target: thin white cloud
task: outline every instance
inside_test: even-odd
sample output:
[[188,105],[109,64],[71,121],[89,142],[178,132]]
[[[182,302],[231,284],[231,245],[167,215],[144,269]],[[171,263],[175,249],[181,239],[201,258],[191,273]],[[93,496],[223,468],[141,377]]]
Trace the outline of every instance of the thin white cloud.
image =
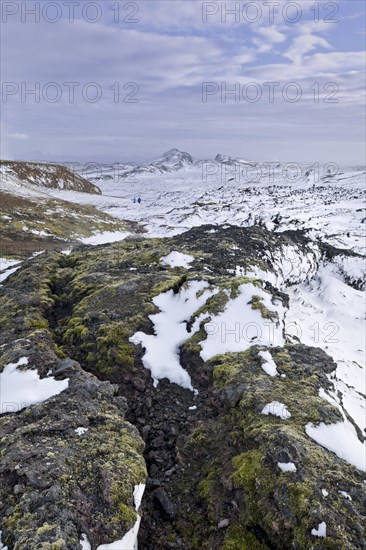
[[10,139],[19,140],[28,140],[29,138],[30,137],[26,134],[22,133],[11,133],[6,136]]
[[331,49],[331,45],[323,38],[319,36],[310,33],[308,34],[303,34],[295,38],[291,46],[283,55],[291,60],[299,66],[302,62],[306,54],[315,50],[317,46],[320,46],[327,49]]
[[276,43],[280,43],[286,40],[286,35],[278,30],[275,26],[269,26],[265,27],[260,27],[255,29],[255,32],[259,34],[265,38],[265,40],[271,44]]

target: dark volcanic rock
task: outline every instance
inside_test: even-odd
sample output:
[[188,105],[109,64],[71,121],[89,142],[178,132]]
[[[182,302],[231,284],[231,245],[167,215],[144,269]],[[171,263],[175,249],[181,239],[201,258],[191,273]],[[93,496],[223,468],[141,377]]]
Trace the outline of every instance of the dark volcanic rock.
[[[143,444],[136,429],[123,419],[127,407],[126,400],[116,396],[117,388],[106,382],[100,382],[93,376],[82,371],[76,362],[63,371],[62,366],[56,369],[69,377],[69,388],[44,403],[24,409],[17,414],[3,415],[0,420],[2,439],[0,445],[2,459],[0,469],[0,513],[2,517],[3,540],[12,548],[27,550],[46,547],[40,544],[50,543],[49,549],[79,549],[80,533],[87,533],[90,541],[95,545],[116,540],[133,525],[135,518],[133,499],[133,486],[145,480],[145,466],[142,458]],[[76,428],[85,428],[85,432],[79,435]]]
[[[80,550],[80,533],[86,533],[93,550],[100,544],[120,540],[135,521],[133,486],[148,477],[143,503],[139,549],[148,550],[175,548],[213,550],[351,550],[366,549],[365,515],[366,487],[362,473],[312,441],[305,433],[306,423],[333,423],[342,420],[339,410],[318,395],[320,388],[329,389],[336,365],[321,349],[290,343],[270,350],[281,376],[269,377],[263,370],[258,353],[268,348],[254,344],[245,352],[219,355],[204,363],[199,342],[207,338],[202,325],[179,349],[181,365],[189,372],[197,394],[162,379],[154,389],[150,372],[141,365],[144,350],[128,341],[137,330],[153,335],[154,328],[150,316],[157,312],[152,298],[165,291],[179,292],[192,279],[202,279],[219,290],[191,319],[186,319],[188,332],[201,312],[207,319],[224,309],[230,297],[235,297],[240,284],[250,283],[268,293],[270,301],[288,307],[288,294],[268,283],[235,275],[236,265],[247,271],[256,268],[271,272],[288,245],[310,259],[308,270],[297,275],[307,279],[321,259],[304,232],[271,233],[262,227],[243,228],[203,226],[169,239],[132,239],[98,248],[80,247],[69,256],[55,253],[40,256],[27,263],[0,288],[1,367],[24,356],[30,358],[26,368],[36,369],[42,378],[50,373],[58,380],[69,379],[69,388],[47,401],[1,417],[0,528],[9,550]],[[175,250],[195,256],[190,270],[162,265],[160,259]],[[287,419],[260,414],[266,404],[275,401],[286,404],[292,416]],[[280,321],[254,297],[249,303],[260,311],[263,320]],[[310,532],[324,521],[327,525],[327,538],[314,537]],[[292,462],[297,471],[283,472],[277,464]],[[327,249],[324,261],[332,260],[332,251]],[[88,429],[80,436],[74,431],[81,427]]]
[[154,491],[154,498],[158,503],[164,514],[168,519],[174,520],[177,512],[176,507],[167,494],[163,489],[160,488]]

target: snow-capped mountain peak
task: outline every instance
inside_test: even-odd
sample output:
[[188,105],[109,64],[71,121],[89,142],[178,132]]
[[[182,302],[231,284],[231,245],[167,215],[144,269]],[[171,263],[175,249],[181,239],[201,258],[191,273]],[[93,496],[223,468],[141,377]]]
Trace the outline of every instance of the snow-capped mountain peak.
[[168,151],[164,153],[161,157],[151,164],[158,165],[162,165],[172,167],[182,168],[185,165],[191,165],[195,163],[192,157],[189,153],[180,151],[179,149],[173,148]]

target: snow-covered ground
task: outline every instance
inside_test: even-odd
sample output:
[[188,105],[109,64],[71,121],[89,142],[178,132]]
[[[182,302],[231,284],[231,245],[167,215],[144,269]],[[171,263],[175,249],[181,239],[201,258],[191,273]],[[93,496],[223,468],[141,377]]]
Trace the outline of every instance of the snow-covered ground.
[[[112,166],[103,168],[103,173],[90,173],[88,178],[102,189],[103,196],[56,189],[39,189],[16,181],[5,173],[0,187],[5,191],[25,196],[50,196],[82,204],[90,204],[117,218],[135,221],[145,226],[148,236],[171,236],[204,224],[221,225],[230,224],[244,227],[259,223],[279,233],[289,229],[306,229],[313,242],[312,252],[304,255],[294,247],[279,250],[276,257],[270,258],[275,268],[274,272],[262,272],[256,268],[246,274],[269,281],[290,296],[289,309],[270,303],[266,293],[247,284],[240,287],[238,296],[229,300],[223,312],[211,318],[211,322],[206,325],[207,339],[201,343],[201,357],[206,360],[218,353],[246,350],[254,343],[269,347],[299,340],[306,345],[320,347],[334,359],[338,368],[330,379],[334,387],[334,392],[321,391],[321,396],[334,404],[342,413],[344,421],[330,426],[306,426],[306,433],[317,442],[362,469],[365,464],[365,446],[361,436],[366,433],[365,298],[361,281],[365,279],[365,259],[340,254],[330,262],[322,261],[318,240],[358,253],[365,253],[366,208],[365,167],[355,167],[326,171],[302,165],[299,176],[291,178],[283,165],[275,165],[271,174],[262,166],[253,166],[246,161],[234,162],[223,155],[215,161],[194,161],[191,157],[173,150],[154,163],[143,166],[126,175],[127,167],[117,173]],[[151,317],[155,328],[155,335],[135,334],[133,343],[142,343],[145,349],[144,362],[157,382],[163,376],[192,390],[191,380],[179,361],[179,346],[194,333],[187,333],[185,324],[215,289],[207,289],[197,298],[197,291],[203,289],[204,281],[197,281],[177,295],[166,293],[155,298],[154,302],[160,311]],[[259,294],[268,310],[277,311],[279,324],[267,328],[258,310],[253,310],[248,303],[253,294]],[[161,262],[189,269],[192,259],[178,249]],[[268,350],[262,353],[263,368],[271,377],[279,374]],[[226,268],[232,276],[244,275],[243,268],[233,265]],[[111,235],[96,235],[90,240],[91,244],[107,242]],[[194,330],[198,330],[201,317],[195,320]],[[141,197],[142,203],[134,202],[134,197]],[[260,338],[252,330],[260,328]]]
[[5,258],[0,257],[0,284],[8,278],[9,276],[20,268],[21,264],[22,263],[17,260],[9,260]]
[[109,214],[118,218],[127,219],[144,224],[149,236],[164,236],[177,234],[196,226],[208,223],[218,225],[229,223],[240,226],[249,226],[262,220],[269,229],[283,230],[304,228],[313,230],[314,239],[318,235],[331,244],[361,252],[365,250],[365,244],[363,236],[365,211],[362,207],[365,196],[364,174],[350,175],[344,183],[336,179],[333,185],[320,185],[314,186],[304,183],[303,187],[286,185],[279,181],[277,185],[246,184],[229,182],[223,184],[220,180],[203,182],[202,169],[195,167],[177,173],[165,175],[139,175],[140,180],[139,187],[142,200],[141,204],[133,202],[134,186],[127,180],[99,182],[104,196],[84,194],[67,191],[52,191],[53,196],[87,204],[93,204]]
[[[218,354],[244,351],[256,343],[267,347],[282,346],[286,343],[299,341],[313,347],[320,347],[332,357],[337,365],[337,370],[328,377],[333,387],[332,391],[320,390],[319,395],[340,410],[344,420],[335,424],[316,426],[310,423],[304,429],[307,435],[319,444],[361,470],[366,471],[366,447],[364,439],[366,424],[365,390],[366,377],[365,354],[366,347],[365,292],[353,288],[347,284],[335,263],[325,263],[321,261],[317,250],[311,255],[296,257],[301,252],[294,250],[292,255],[293,269],[288,269],[288,258],[285,250],[281,264],[280,255],[274,263],[276,273],[256,270],[256,276],[265,281],[270,281],[290,296],[289,307],[285,308],[279,303],[273,303],[270,294],[250,283],[240,285],[237,297],[231,297],[221,313],[211,316],[210,321],[203,325],[208,337],[201,342],[201,356],[205,361]],[[203,281],[193,281],[188,288],[175,295],[170,291],[160,295],[153,300],[161,312],[151,316],[155,329],[155,335],[136,334],[131,340],[135,343],[141,343],[146,350],[143,362],[156,379],[163,377],[192,390],[190,378],[180,365],[178,353],[180,345],[189,337],[186,326],[194,314],[217,289],[208,289],[198,298],[196,293],[206,287]],[[287,420],[292,415],[283,403],[271,402],[264,407],[261,414],[272,414]],[[251,307],[252,296],[258,296],[267,310],[276,313],[276,322],[263,319],[259,310]],[[275,376],[279,374],[269,351],[261,351],[262,367],[268,375]],[[195,321],[191,335],[198,329],[200,323],[207,315],[203,312]],[[358,281],[361,273],[354,272]],[[236,276],[238,270],[230,269]]]
[[337,392],[336,397],[341,396],[341,404],[344,409],[354,420],[362,432],[366,435],[366,412],[364,396],[366,395],[366,378],[365,361],[366,339],[365,310],[365,293],[354,289],[345,283],[333,267],[321,265],[316,274],[312,279],[295,287],[291,287],[286,290],[290,296],[290,308],[286,318],[287,334],[295,336],[302,342],[310,346],[320,347],[336,361],[338,367],[332,380],[336,384]]
[[[161,294],[152,301],[160,309],[159,313],[150,316],[150,320],[154,323],[155,335],[148,335],[139,331],[129,339],[132,343],[142,345],[146,350],[143,360],[144,366],[150,370],[156,386],[160,379],[167,378],[171,381],[189,389],[193,390],[190,375],[180,366],[179,355],[179,347],[199,329],[200,318],[197,319],[190,333],[185,323],[207,300],[211,296],[219,290],[206,290],[208,284],[203,281],[192,281],[187,289],[183,289],[180,293],[174,294],[173,290]],[[202,292],[198,298],[198,292]]]
[[8,363],[0,374],[0,414],[12,412],[17,412],[22,409],[31,405],[42,402],[55,395],[57,395],[67,388],[69,380],[56,381],[52,376],[41,379],[36,369],[21,370],[19,367],[23,367],[28,365],[28,357],[22,357],[15,363]]
[[[208,337],[200,344],[202,349],[201,354],[202,359],[207,360],[219,354],[230,352],[243,352],[255,344],[267,346],[281,346],[285,344],[282,334],[282,325],[284,313],[283,305],[274,305],[271,301],[271,295],[250,283],[240,285],[238,296],[230,300],[222,313],[211,317],[211,321],[204,326]],[[264,306],[270,311],[277,313],[279,318],[279,322],[272,322],[268,319],[263,318],[259,309],[253,309],[250,303],[254,295],[261,299]]]
[[[284,165],[277,165],[272,171],[259,164],[249,173],[243,172],[240,164],[228,165],[213,161],[198,161],[192,164],[183,164],[183,168],[173,171],[163,171],[156,169],[156,162],[146,166],[144,170],[121,178],[121,172],[114,167],[105,167],[102,172],[90,173],[88,177],[101,188],[103,196],[64,190],[41,188],[18,182],[11,175],[3,174],[0,186],[2,190],[24,196],[51,196],[77,203],[94,205],[112,216],[139,222],[145,226],[149,236],[164,236],[176,234],[206,223],[217,225],[228,223],[240,226],[248,226],[261,221],[269,228],[279,231],[302,228],[311,229],[314,239],[318,236],[331,244],[361,252],[365,250],[364,232],[366,211],[364,201],[366,196],[364,168],[356,167],[337,169],[333,175],[324,173],[324,167],[315,170],[305,165],[298,167],[299,175],[292,176]],[[133,202],[134,197],[141,197],[141,204]],[[164,170],[170,170],[170,156]]]
[[186,254],[181,253],[176,251],[172,251],[170,254],[160,260],[163,265],[168,265],[172,267],[183,267],[187,269],[191,268],[189,264],[194,260],[194,257]]
[[91,237],[87,237],[80,239],[82,243],[86,244],[97,245],[116,242],[119,241],[124,240],[130,233],[123,231],[104,231],[106,232],[97,233]]

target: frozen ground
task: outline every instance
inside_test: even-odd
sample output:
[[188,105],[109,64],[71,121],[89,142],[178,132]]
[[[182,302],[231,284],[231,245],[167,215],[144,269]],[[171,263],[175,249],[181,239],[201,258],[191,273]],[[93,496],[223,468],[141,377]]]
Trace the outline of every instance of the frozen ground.
[[[365,247],[363,234],[366,212],[363,201],[365,197],[365,169],[359,168],[331,169],[335,174],[324,174],[324,167],[315,170],[303,165],[300,173],[288,171],[286,166],[280,165],[270,171],[264,165],[246,172],[236,165],[232,166],[210,161],[203,161],[174,172],[162,173],[134,173],[124,178],[119,177],[116,169],[106,170],[95,182],[96,175],[91,174],[91,180],[102,189],[104,197],[93,197],[105,211],[118,217],[126,217],[144,224],[150,235],[157,236],[179,233],[191,227],[208,223],[219,225],[227,223],[242,226],[262,222],[270,229],[280,230],[303,228],[314,229],[314,236],[321,235],[328,243],[360,251]],[[133,196],[141,196],[142,204],[134,204]],[[85,195],[82,200],[91,200]]]
[[[283,165],[277,165],[270,174],[261,166],[261,178],[255,177],[258,169],[243,173],[242,167],[249,165],[243,161],[239,163],[205,161],[197,162],[174,152],[167,162],[165,157],[121,177],[112,166],[105,166],[102,172],[89,173],[90,180],[101,188],[103,196],[56,189],[41,189],[25,184],[20,185],[5,173],[1,187],[5,191],[26,196],[51,196],[82,204],[90,204],[117,218],[140,222],[147,231],[146,236],[170,236],[203,224],[248,226],[259,223],[274,231],[306,229],[313,242],[312,253],[304,257],[295,249],[280,250],[272,260],[274,273],[255,272],[255,276],[269,281],[290,296],[289,309],[278,311],[281,324],[275,328],[273,339],[259,342],[269,347],[299,340],[305,344],[323,348],[338,365],[333,379],[334,391],[320,395],[341,409],[344,421],[331,427],[307,425],[307,434],[320,444],[362,469],[365,464],[365,448],[363,438],[366,434],[365,305],[365,260],[360,257],[350,257],[342,253],[330,261],[321,260],[319,241],[360,254],[365,252],[365,230],[366,212],[365,168],[357,167],[326,171],[303,165],[299,176],[290,175]],[[159,295],[155,301],[161,312],[151,317],[155,327],[155,336],[137,333],[133,341],[145,344],[144,363],[157,381],[164,376],[192,390],[190,379],[179,363],[178,349],[187,336],[185,323],[198,307],[196,289],[191,286],[184,295]],[[254,291],[249,285],[243,285],[237,298],[230,301],[224,311],[212,319],[216,325],[247,321],[260,322],[254,317],[258,314],[246,304]],[[201,357],[206,360],[215,354],[248,349],[251,340],[238,342],[234,338],[223,343],[216,338],[210,327],[206,327],[207,339],[201,343]],[[161,262],[190,269],[190,258],[177,249]],[[269,351],[262,354],[264,370],[271,376],[278,375]],[[114,239],[112,235],[96,236],[89,240],[94,245]],[[240,266],[227,266],[233,276],[245,275]],[[16,268],[6,264],[5,274]],[[141,204],[133,201],[134,197],[141,197]],[[324,536],[324,529],[319,527],[319,536]],[[276,309],[273,304],[267,304],[269,309]]]
[[[227,223],[242,226],[264,223],[268,229],[280,230],[305,228],[313,230],[314,240],[318,235],[331,244],[360,252],[365,250],[364,232],[366,211],[364,201],[366,195],[365,184],[365,169],[358,167],[339,169],[331,168],[334,174],[323,173],[325,168],[314,169],[303,165],[299,173],[288,171],[286,165],[278,165],[273,171],[261,166],[246,172],[236,167],[211,161],[200,161],[171,172],[151,171],[136,172],[122,178],[115,166],[104,167],[102,172],[89,172],[89,179],[101,188],[103,196],[56,189],[42,189],[16,181],[11,175],[3,174],[1,185],[2,190],[25,196],[52,196],[81,204],[92,204],[114,217],[140,222],[146,227],[149,236],[166,236],[183,232],[192,227],[208,223],[218,225]],[[141,204],[133,202],[134,197],[141,197]]]
[[[167,378],[171,381],[193,391],[190,377],[186,371],[181,367],[179,359],[179,347],[199,329],[200,319],[196,320],[191,332],[188,332],[185,321],[191,318],[194,312],[204,305],[208,298],[218,291],[206,291],[207,283],[203,282],[193,281],[188,288],[183,290],[179,294],[174,294],[173,289],[154,298],[153,302],[160,310],[159,314],[151,315],[150,319],[154,323],[155,335],[149,335],[138,331],[130,340],[135,344],[141,344],[146,350],[143,360],[144,366],[151,371],[156,385],[160,379]],[[198,298],[197,295],[200,291],[204,291]]]

